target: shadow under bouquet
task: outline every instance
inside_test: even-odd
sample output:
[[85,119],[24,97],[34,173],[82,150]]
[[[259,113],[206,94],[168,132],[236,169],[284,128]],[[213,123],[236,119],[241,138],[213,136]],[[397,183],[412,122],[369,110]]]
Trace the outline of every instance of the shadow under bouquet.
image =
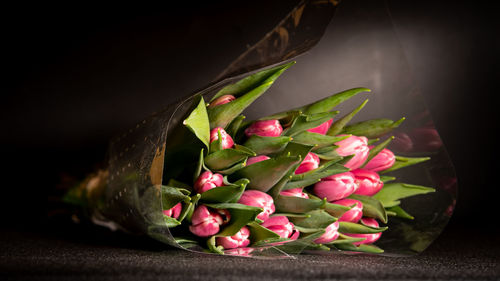
[[343,91],[309,104],[253,120],[245,120],[244,110],[263,94],[295,62],[294,61],[224,80],[154,115],[112,141],[109,148],[107,169],[90,176],[66,194],[65,201],[82,207],[94,223],[139,234],[144,234],[173,246],[195,251],[241,256],[264,257],[285,257],[306,251],[383,253],[384,249],[376,244],[390,230],[389,219],[412,220],[412,216],[400,206],[402,199],[434,192],[433,188],[399,181],[391,172],[427,161],[430,157],[404,157],[396,155],[387,147],[394,138],[390,132],[405,120],[374,119],[353,123],[352,119],[368,103],[367,99],[349,112],[338,112],[335,107],[352,97],[370,92],[368,88],[355,88]]

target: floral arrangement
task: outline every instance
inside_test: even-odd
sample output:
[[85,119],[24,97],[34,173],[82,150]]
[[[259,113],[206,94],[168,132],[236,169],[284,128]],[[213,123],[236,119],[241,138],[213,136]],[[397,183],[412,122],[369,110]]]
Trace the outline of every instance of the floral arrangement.
[[[166,138],[166,145],[161,158],[163,170],[160,185],[151,183],[152,201],[139,192],[135,199],[138,205],[157,204],[161,205],[161,214],[143,214],[147,225],[147,234],[167,243],[187,249],[197,249],[213,253],[251,256],[272,249],[289,254],[299,253],[305,250],[341,251],[379,253],[384,251],[375,245],[388,229],[388,219],[393,216],[410,220],[414,218],[400,207],[401,200],[408,197],[433,192],[433,188],[399,182],[389,173],[425,161],[427,157],[413,158],[397,156],[387,148],[392,139],[391,130],[399,126],[404,120],[375,119],[354,123],[349,122],[367,104],[367,100],[347,114],[337,118],[336,106],[354,96],[371,90],[364,88],[355,88],[338,93],[307,105],[250,121],[245,120],[243,111],[269,88],[280,75],[295,62],[291,62],[258,72],[221,88],[206,102],[204,94],[191,97],[193,103],[179,122],[174,123]],[[117,194],[106,192],[110,174],[104,170],[68,192],[66,201],[99,211],[100,219],[115,220],[106,216],[105,202]],[[117,222],[127,231],[127,223]]]

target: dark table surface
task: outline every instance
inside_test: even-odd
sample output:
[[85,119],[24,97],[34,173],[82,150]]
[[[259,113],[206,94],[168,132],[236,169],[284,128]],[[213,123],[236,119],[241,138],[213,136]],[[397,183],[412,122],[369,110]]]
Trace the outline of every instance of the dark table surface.
[[294,259],[265,260],[230,257],[193,253],[168,247],[149,239],[114,233],[102,229],[71,225],[46,228],[40,226],[38,230],[30,230],[18,228],[3,229],[0,235],[0,279],[49,280],[61,279],[94,280],[158,280],[341,280],[500,280],[500,236],[497,230],[489,231],[475,231],[461,227],[451,226],[422,254],[407,258],[401,258],[361,255],[301,255]]

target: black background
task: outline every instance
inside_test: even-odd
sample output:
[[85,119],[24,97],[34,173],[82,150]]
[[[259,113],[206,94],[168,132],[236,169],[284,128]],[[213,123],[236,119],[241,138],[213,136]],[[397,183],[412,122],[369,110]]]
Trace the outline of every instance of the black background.
[[[3,67],[0,140],[3,169],[1,217],[3,226],[22,227],[45,226],[49,215],[59,207],[54,198],[61,194],[61,187],[81,178],[103,159],[108,139],[176,99],[206,85],[250,44],[254,43],[277,23],[294,5],[295,1],[247,1],[236,4],[229,1],[178,4],[162,7],[142,7],[122,4],[108,7],[79,4],[19,5],[2,8],[1,26]],[[416,82],[428,104],[438,130],[456,168],[459,187],[459,201],[450,225],[463,227],[478,226],[486,231],[498,230],[498,223],[494,223],[495,202],[494,193],[498,188],[497,171],[498,144],[494,132],[499,129],[496,104],[498,72],[498,28],[492,8],[482,2],[448,1],[386,1]]]

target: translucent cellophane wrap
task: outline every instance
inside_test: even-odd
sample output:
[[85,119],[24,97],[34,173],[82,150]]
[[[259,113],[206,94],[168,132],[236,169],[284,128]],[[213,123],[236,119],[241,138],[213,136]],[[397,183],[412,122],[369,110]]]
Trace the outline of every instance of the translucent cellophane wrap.
[[[166,154],[182,145],[176,142],[182,122],[192,108],[195,98],[201,96],[207,101],[221,89],[255,72],[295,59],[297,63],[244,113],[251,120],[309,103],[339,91],[360,86],[371,88],[370,103],[353,121],[381,118],[398,119],[405,115],[406,121],[393,134],[396,140],[388,147],[401,157],[431,157],[431,160],[407,169],[402,169],[389,174],[404,182],[434,187],[437,191],[432,194],[405,199],[402,203],[405,210],[413,216],[413,221],[391,217],[388,224],[389,228],[376,244],[386,251],[381,255],[399,256],[415,254],[424,250],[441,232],[451,216],[456,199],[456,180],[450,160],[433,124],[429,113],[412,79],[407,62],[384,4],[376,0],[371,8],[361,9],[348,1],[342,3],[333,21],[327,25],[338,3],[325,1],[303,1],[281,22],[259,42],[242,55],[218,76],[217,82],[189,96],[144,120],[110,142],[107,158],[108,168],[94,177],[94,181],[86,183],[89,202],[87,206],[95,223],[137,234],[145,234],[170,245],[200,252],[205,251],[201,246],[177,243],[164,220],[160,188],[165,182],[165,173],[176,166],[164,166]],[[251,252],[235,250],[225,252],[230,255],[258,257],[289,257],[302,252],[306,245],[296,241],[285,246],[255,248]],[[356,98],[338,107],[342,115],[360,104],[363,97]],[[312,251],[324,254],[335,254],[339,251]],[[326,35],[319,42],[324,30]],[[367,12],[372,16],[363,17]],[[96,189],[96,181],[101,182]],[[305,55],[296,57],[306,51]]]

